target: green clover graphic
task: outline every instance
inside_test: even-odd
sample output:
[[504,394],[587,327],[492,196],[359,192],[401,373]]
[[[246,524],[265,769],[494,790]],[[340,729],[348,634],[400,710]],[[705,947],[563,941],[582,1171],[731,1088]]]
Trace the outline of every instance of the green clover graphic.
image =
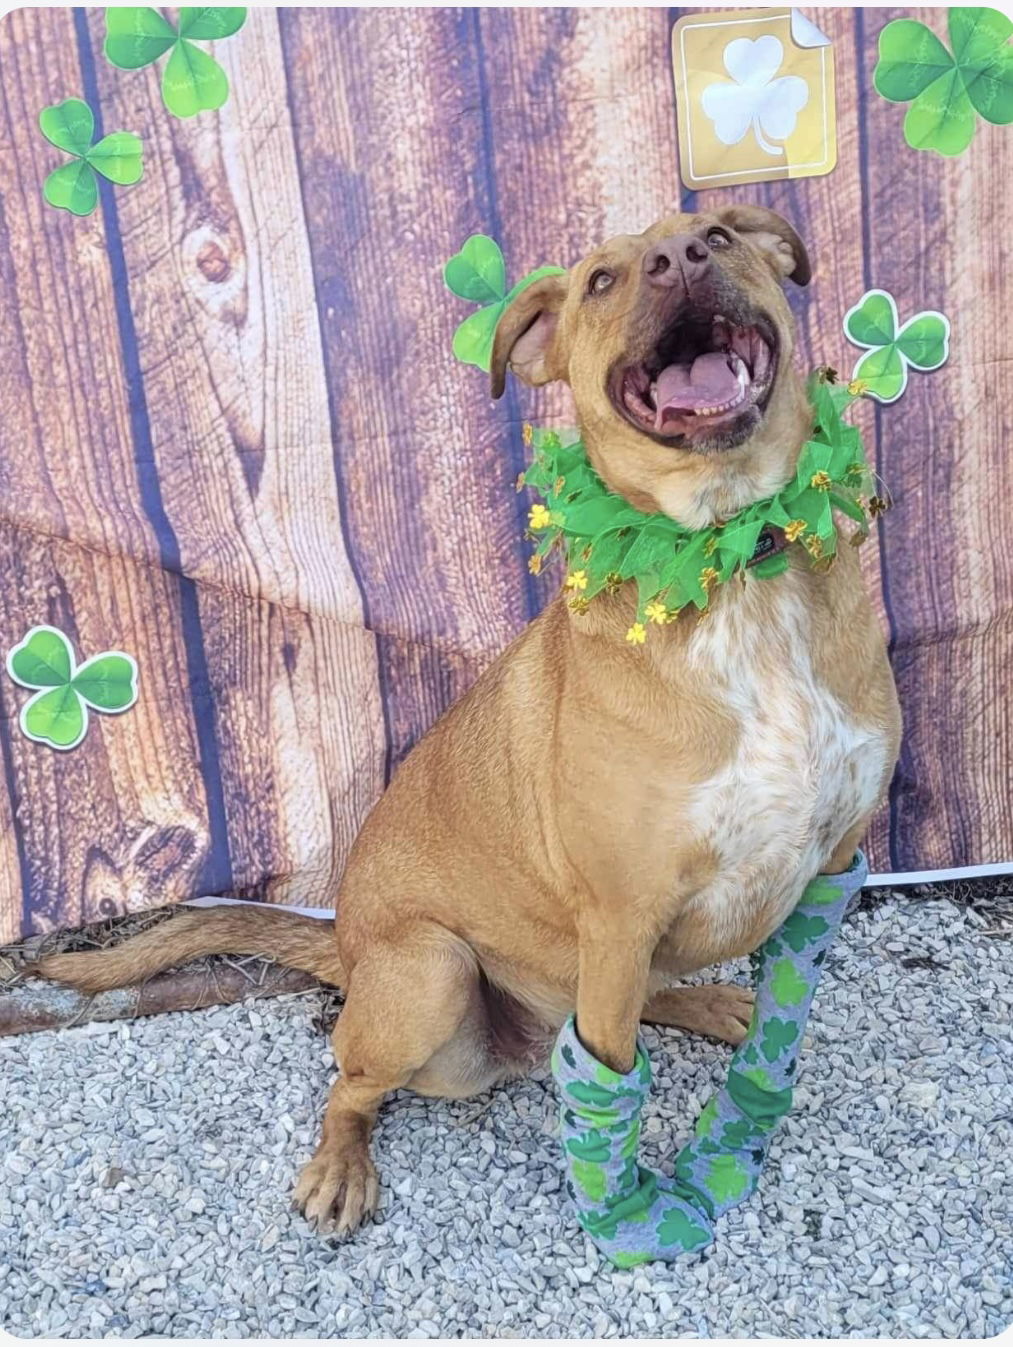
[[664,1212],[657,1231],[659,1243],[663,1245],[677,1244],[687,1251],[694,1249],[708,1242],[707,1232],[689,1218],[681,1208],[673,1207]]
[[566,1149],[579,1160],[597,1165],[601,1165],[608,1161],[610,1154],[608,1139],[597,1130],[593,1130],[585,1136],[567,1139]]
[[81,217],[93,212],[99,200],[97,173],[119,185],[135,184],[143,175],[141,140],[132,132],[116,132],[105,136],[96,144],[91,144],[96,125],[90,105],[79,99],[70,98],[61,103],[47,107],[39,114],[39,124],[43,134],[50,143],[73,156],[72,161],[53,170],[44,181],[43,194],[48,204]]
[[786,944],[796,953],[800,953],[809,944],[828,932],[829,928],[825,919],[818,916],[810,917],[796,909],[783,923],[781,933]]
[[746,1119],[729,1122],[724,1124],[721,1137],[722,1146],[736,1150],[743,1148],[756,1137],[762,1135],[761,1130],[753,1123]]
[[900,326],[896,302],[892,295],[882,290],[874,289],[867,292],[844,316],[844,333],[853,344],[868,348],[855,365],[852,379],[862,382],[868,395],[883,403],[893,403],[906,389],[909,366],[925,373],[938,368],[948,359],[950,324],[944,315],[936,311],[922,311]]
[[6,663],[9,676],[21,686],[36,691],[20,711],[21,729],[28,738],[60,750],[69,750],[81,743],[88,730],[88,707],[104,713],[117,714],[129,709],[137,700],[137,663],[131,656],[119,651],[106,651],[92,657],[76,668],[72,647],[66,636],[56,628],[42,625],[33,628],[8,654]]
[[507,292],[504,258],[499,245],[488,236],[477,234],[468,238],[460,250],[444,267],[444,283],[457,297],[483,305],[478,311],[465,318],[455,331],[452,344],[454,354],[461,362],[473,364],[488,373],[496,328],[501,316],[512,300],[531,284],[544,276],[563,273],[563,269],[555,266],[543,266],[530,273]]
[[773,1062],[781,1054],[782,1050],[795,1042],[799,1035],[800,1027],[798,1023],[772,1016],[765,1022],[761,1050],[768,1062]]
[[792,1006],[802,1004],[808,992],[808,983],[798,972],[792,961],[786,957],[774,963],[770,987],[773,998],[779,1006]]
[[739,1197],[749,1187],[749,1175],[739,1159],[733,1155],[723,1154],[712,1159],[704,1176],[704,1183],[708,1191],[717,1202],[722,1202]]
[[1013,50],[1007,45],[1013,22],[999,11],[988,8],[951,8],[948,12],[948,29],[953,55],[932,31],[916,20],[902,19],[886,24],[879,36],[879,59],[874,72],[874,87],[887,101],[912,103],[904,118],[903,131],[907,143],[915,149],[931,149],[948,156],[960,155],[969,145],[977,129],[976,113],[992,124],[1006,124],[1013,121]]
[[605,1197],[607,1190],[607,1179],[603,1165],[579,1159],[574,1159],[570,1166],[571,1171],[574,1181],[583,1192],[587,1198],[596,1203],[601,1202]]
[[129,70],[139,69],[153,63],[172,50],[162,76],[162,94],[166,107],[179,118],[187,118],[201,111],[219,109],[228,97],[229,87],[226,73],[214,58],[195,45],[191,39],[210,40],[234,35],[245,21],[248,9],[239,7],[184,7],[179,10],[178,31],[153,7],[111,7],[106,10],[107,34],[104,49],[107,59],[117,68]]

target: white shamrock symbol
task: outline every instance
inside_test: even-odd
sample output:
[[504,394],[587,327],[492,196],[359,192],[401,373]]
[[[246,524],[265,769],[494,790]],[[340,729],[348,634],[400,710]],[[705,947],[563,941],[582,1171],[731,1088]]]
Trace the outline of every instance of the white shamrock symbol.
[[763,137],[784,141],[794,132],[798,113],[806,106],[809,98],[808,83],[800,77],[791,75],[774,78],[783,61],[784,49],[779,39],[771,34],[756,39],[740,38],[729,42],[723,54],[724,65],[734,83],[712,83],[702,93],[702,107],[713,122],[717,137],[724,145],[733,145],[741,141],[751,128],[761,149],[772,156],[784,154],[783,148],[769,144]]

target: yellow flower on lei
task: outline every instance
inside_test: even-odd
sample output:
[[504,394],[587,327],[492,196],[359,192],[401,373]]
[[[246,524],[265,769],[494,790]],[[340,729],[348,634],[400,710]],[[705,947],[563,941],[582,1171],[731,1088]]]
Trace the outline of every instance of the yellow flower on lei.
[[713,567],[706,567],[701,572],[699,578],[699,582],[705,593],[709,593],[714,584],[719,578],[719,571]]
[[643,645],[646,640],[646,630],[643,624],[639,622],[635,622],[627,631],[625,637],[626,641],[634,645]]
[[551,515],[549,510],[542,504],[535,504],[531,506],[529,514],[528,523],[530,528],[535,530],[547,527],[551,522]]
[[579,569],[568,574],[564,582],[567,589],[578,591],[586,590],[588,583],[588,578],[585,570]]
[[801,519],[793,519],[784,529],[786,539],[790,542],[794,542],[806,531],[807,525],[806,521]]
[[665,605],[659,601],[653,601],[648,603],[645,610],[645,614],[649,621],[659,625],[664,624],[668,619],[669,614]]

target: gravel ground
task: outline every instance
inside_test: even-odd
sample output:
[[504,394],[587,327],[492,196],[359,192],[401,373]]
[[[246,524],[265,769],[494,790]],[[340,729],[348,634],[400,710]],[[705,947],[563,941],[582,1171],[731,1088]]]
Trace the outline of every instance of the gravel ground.
[[[332,1064],[321,1030],[332,1002],[324,992],[116,1024],[102,1023],[0,1040],[6,1109],[0,1124],[0,1324],[19,1336],[139,1337],[595,1336],[986,1337],[1013,1322],[1013,989],[1009,909],[884,893],[864,898],[825,967],[792,1116],[781,1126],[759,1194],[719,1222],[716,1246],[676,1264],[613,1272],[575,1226],[561,1192],[553,1090],[544,1073],[472,1102],[446,1103],[397,1094],[382,1113],[375,1144],[384,1185],[381,1217],[348,1243],[321,1242],[288,1205],[296,1171],[311,1152]],[[646,1031],[656,1077],[641,1159],[666,1171],[709,1092],[721,1080],[730,1050],[671,1031]]]

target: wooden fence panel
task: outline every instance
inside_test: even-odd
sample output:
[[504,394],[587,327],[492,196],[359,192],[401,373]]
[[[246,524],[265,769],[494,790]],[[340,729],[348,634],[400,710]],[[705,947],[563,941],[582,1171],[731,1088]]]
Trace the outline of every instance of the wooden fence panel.
[[137,486],[128,377],[121,355],[118,312],[103,214],[77,219],[43,204],[40,189],[47,154],[38,132],[38,112],[81,88],[72,11],[34,8],[7,14],[1,30],[3,136],[7,148],[0,226],[0,570],[0,646],[5,654],[37,623],[52,623],[69,635],[80,657],[123,644],[142,666],[141,696],[126,734],[115,719],[95,716],[84,744],[66,754],[26,739],[18,727],[18,713],[28,694],[0,677],[0,728],[6,785],[2,914],[6,939],[24,930],[71,926],[132,906],[143,907],[187,896],[213,879],[208,803],[198,764],[199,727],[186,689],[197,671],[188,649],[189,584],[160,565],[162,554]]
[[[893,867],[901,869],[1013,859],[1013,802],[1010,791],[1013,709],[1009,685],[1013,636],[1013,563],[1002,505],[1013,490],[1013,358],[1010,351],[1008,246],[1004,224],[1013,203],[1013,141],[1007,129],[980,123],[970,149],[954,160],[909,149],[901,138],[903,110],[873,93],[867,64],[860,105],[863,133],[868,283],[894,294],[902,320],[923,309],[941,310],[952,322],[950,362],[935,374],[912,374],[901,400],[877,413],[878,461],[897,502],[882,529],[883,589],[890,619],[894,662],[905,713],[905,746],[891,794]],[[867,10],[857,21],[864,49],[874,53],[880,29],[892,18],[916,18],[946,38],[946,10]]]
[[[1013,476],[1002,220],[1009,214],[1013,137],[983,124],[966,154],[948,161],[904,144],[903,113],[872,90],[878,31],[900,11],[821,9],[814,17],[835,43],[839,165],[824,177],[694,193],[680,187],[670,48],[675,9],[258,9],[214,51],[232,85],[224,108],[180,122],[162,105],[158,69],[117,71],[102,56],[103,10],[25,9],[0,20],[0,122],[5,140],[0,212],[0,632],[4,653],[36,622],[60,626],[80,655],[121,647],[139,660],[142,698],[125,717],[95,717],[85,744],[66,754],[26,740],[16,722],[27,693],[0,679],[0,937],[204,891],[325,906],[364,813],[411,745],[552,595],[554,580],[527,572],[521,421],[571,422],[566,389],[511,390],[493,405],[483,375],[453,361],[450,337],[469,309],[443,289],[442,264],[471,232],[491,233],[503,245],[510,281],[543,262],[571,263],[608,234],[640,230],[663,212],[755,200],[793,218],[814,253],[814,283],[794,296],[802,361],[850,369],[858,355],[840,329],[844,313],[870,286],[891,290],[903,315],[940,308],[953,323],[951,363],[935,374],[914,375],[897,405],[858,410],[878,467],[897,501],[862,560],[890,642],[907,722],[902,764],[869,843],[875,869],[907,869],[1013,860],[1008,677],[1013,636],[1013,568],[999,508]],[[100,210],[81,220],[42,203],[42,178],[61,158],[38,134],[40,108],[79,95],[100,111],[101,131],[132,129],[144,138],[146,176],[135,188],[104,188]],[[913,12],[944,35],[946,10]]]
[[144,374],[151,442],[167,523],[178,541],[181,566],[198,581],[200,624],[214,709],[218,767],[231,862],[230,891],[327,906],[356,828],[380,790],[384,740],[374,641],[364,626],[361,593],[345,550],[334,472],[329,414],[301,193],[286,99],[287,80],[274,9],[253,9],[248,16],[242,45],[218,44],[233,92],[219,115],[182,122],[166,113],[153,69],[129,76],[98,57],[104,30],[102,12],[93,13],[89,27],[101,105],[118,124],[137,124],[153,163],[147,190],[117,197],[124,261],[136,323],[137,357]]

